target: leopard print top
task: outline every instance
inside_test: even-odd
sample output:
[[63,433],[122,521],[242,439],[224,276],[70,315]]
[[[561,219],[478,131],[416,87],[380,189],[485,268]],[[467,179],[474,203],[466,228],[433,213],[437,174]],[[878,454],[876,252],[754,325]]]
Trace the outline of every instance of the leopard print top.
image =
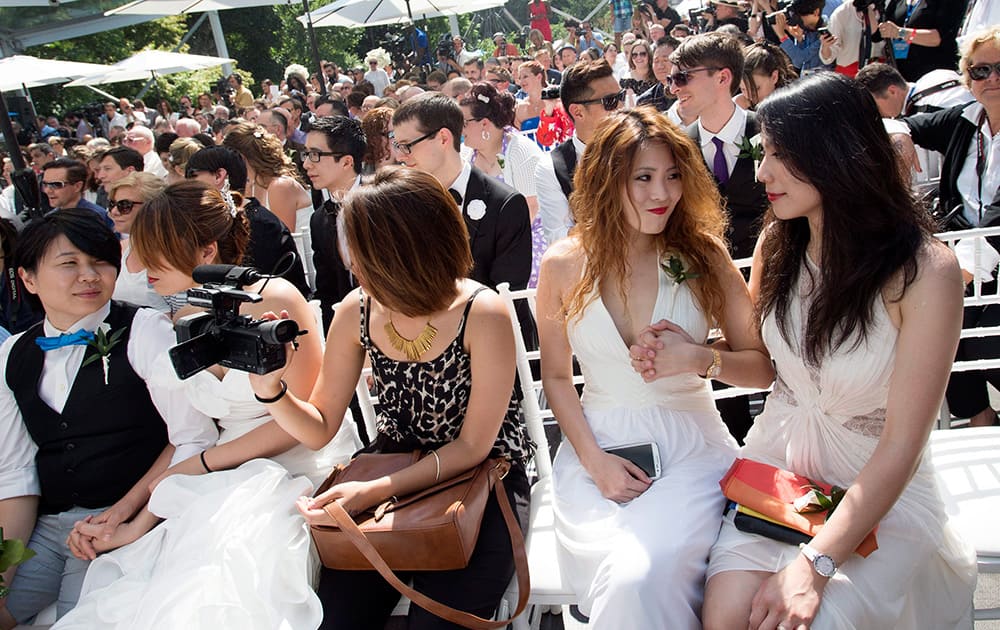
[[[472,384],[471,358],[464,348],[464,336],[467,317],[476,295],[486,287],[474,291],[466,304],[457,336],[438,357],[427,361],[405,362],[386,357],[372,342],[369,332],[370,297],[363,296],[361,303],[361,341],[371,360],[374,384],[379,403],[376,414],[376,429],[379,434],[398,444],[411,444],[413,448],[437,448],[456,439],[459,435],[469,402]],[[505,417],[490,456],[507,458],[513,463],[526,464],[534,448],[521,416],[520,408],[521,394],[516,388],[512,393]]]

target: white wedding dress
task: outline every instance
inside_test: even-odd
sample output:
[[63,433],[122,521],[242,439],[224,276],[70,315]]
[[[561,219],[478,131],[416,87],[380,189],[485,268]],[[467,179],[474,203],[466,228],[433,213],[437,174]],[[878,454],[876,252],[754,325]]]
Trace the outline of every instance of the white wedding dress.
[[[628,350],[599,294],[567,328],[569,339],[586,379],[582,402],[585,417],[601,447],[653,442],[658,445],[662,474],[639,498],[622,505],[603,497],[567,439],[563,440],[553,464],[556,527],[561,572],[576,593],[581,611],[590,617],[591,627],[654,630],[701,630],[700,616],[708,553],[718,534],[724,505],[718,482],[733,461],[737,447],[716,410],[708,381],[690,374],[645,383],[631,366]],[[677,285],[660,269],[658,294],[651,322],[666,318],[683,327],[696,341],[705,342],[710,326],[686,285]]]
[[[748,435],[741,456],[767,463],[844,488],[851,484],[874,452],[883,428],[898,334],[881,299],[875,304],[873,325],[866,342],[853,349],[851,342],[824,357],[819,368],[806,364],[801,349],[810,276],[804,270],[788,310],[791,345],[780,334],[773,313],[766,318],[763,329],[764,341],[776,366],[777,378],[774,389]],[[925,450],[917,471],[896,503],[880,523],[877,533],[878,549],[867,558],[853,555],[827,584],[817,618],[810,624],[811,630],[942,630],[971,627],[966,615],[970,609],[976,578],[975,554],[950,528],[938,490],[934,470]],[[709,575],[729,570],[779,571],[798,557],[798,547],[737,530],[728,517],[712,553]]]
[[[53,629],[184,630],[308,630],[317,628],[322,620],[322,606],[313,589],[319,565],[306,523],[293,505],[298,496],[309,495],[336,464],[346,462],[360,445],[350,414],[333,440],[319,452],[300,445],[270,459],[254,459],[235,469],[196,476],[172,475],[158,485],[149,502],[150,510],[166,520],[137,541],[98,558],[89,567],[79,605],[55,625]],[[255,401],[246,373],[229,370],[221,381],[205,370],[184,383],[193,406],[220,421],[220,443],[232,440],[270,420],[263,405]]]

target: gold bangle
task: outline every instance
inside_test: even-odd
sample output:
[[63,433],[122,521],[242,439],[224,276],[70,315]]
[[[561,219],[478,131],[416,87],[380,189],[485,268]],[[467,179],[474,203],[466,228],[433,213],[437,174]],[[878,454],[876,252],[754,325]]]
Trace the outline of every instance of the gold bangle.
[[712,353],[713,358],[711,363],[706,370],[703,378],[708,379],[716,379],[721,372],[721,354],[716,348],[709,348]]
[[436,466],[435,483],[438,483],[440,479],[440,460],[439,456],[436,451],[437,450],[433,450],[429,453],[434,456]]

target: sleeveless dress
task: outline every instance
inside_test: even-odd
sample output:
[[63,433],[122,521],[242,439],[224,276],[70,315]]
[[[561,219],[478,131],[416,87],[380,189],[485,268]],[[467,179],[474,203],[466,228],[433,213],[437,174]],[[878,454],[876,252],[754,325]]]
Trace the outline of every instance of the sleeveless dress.
[[[874,325],[866,341],[854,349],[851,342],[824,357],[820,366],[811,366],[803,359],[802,338],[809,305],[810,274],[802,272],[789,309],[790,345],[782,336],[772,312],[764,321],[763,338],[778,371],[774,391],[746,438],[741,456],[774,465],[833,484],[848,488],[871,457],[883,428],[898,333],[881,299],[876,301]],[[936,483],[935,472],[925,450],[917,470],[900,497],[880,523],[877,535],[879,548],[867,558],[853,555],[827,584],[812,630],[849,629],[939,630],[971,627],[967,617],[976,581],[975,554],[950,527]],[[799,555],[798,547],[736,530],[730,516],[725,519],[720,537],[712,551],[709,575],[730,570],[780,571]],[[808,270],[819,273],[811,262]]]
[[[310,226],[310,219],[314,211],[314,206],[310,203],[309,205],[296,209],[296,215],[294,229],[289,231],[297,233]],[[261,204],[270,211],[269,196],[269,190],[264,188],[262,198],[259,198]],[[253,191],[256,192],[256,186]]]
[[[300,445],[272,458],[252,460],[235,469],[194,476],[174,475],[159,483],[150,500],[149,509],[166,520],[134,543],[99,557],[89,567],[78,606],[53,627],[58,629],[179,630],[306,630],[318,628],[322,619],[322,607],[313,589],[319,564],[306,523],[293,505],[298,496],[309,495],[335,464],[346,462],[360,445],[349,413],[337,435],[319,452]],[[184,382],[190,400],[197,409],[220,420],[220,444],[237,438],[271,419],[263,405],[255,401],[246,373],[229,370],[221,381],[205,370]]]
[[552,41],[551,25],[547,16],[547,9],[541,0],[537,0],[528,4],[528,8],[530,16],[530,28],[540,30],[545,41],[550,42]]
[[[567,327],[569,340],[586,380],[581,404],[588,423],[601,448],[652,442],[658,446],[662,475],[646,492],[625,505],[604,498],[567,439],[562,442],[553,464],[555,525],[561,571],[579,599],[580,610],[589,616],[592,628],[641,628],[645,630],[699,630],[708,552],[718,535],[724,503],[717,483],[733,461],[737,447],[716,409],[708,381],[689,373],[645,383],[630,365],[629,352],[596,288],[593,300]],[[687,285],[674,283],[660,268],[658,294],[650,322],[666,318],[683,327],[696,341],[705,342],[710,326]]]

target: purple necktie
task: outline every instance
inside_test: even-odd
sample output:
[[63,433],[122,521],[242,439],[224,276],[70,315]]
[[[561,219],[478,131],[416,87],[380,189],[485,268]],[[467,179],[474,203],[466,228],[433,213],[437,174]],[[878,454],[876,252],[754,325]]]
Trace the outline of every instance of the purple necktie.
[[720,184],[724,185],[728,182],[729,174],[727,162],[723,149],[724,142],[718,137],[713,137],[712,141],[715,146],[716,150],[715,156],[713,162],[713,171]]

